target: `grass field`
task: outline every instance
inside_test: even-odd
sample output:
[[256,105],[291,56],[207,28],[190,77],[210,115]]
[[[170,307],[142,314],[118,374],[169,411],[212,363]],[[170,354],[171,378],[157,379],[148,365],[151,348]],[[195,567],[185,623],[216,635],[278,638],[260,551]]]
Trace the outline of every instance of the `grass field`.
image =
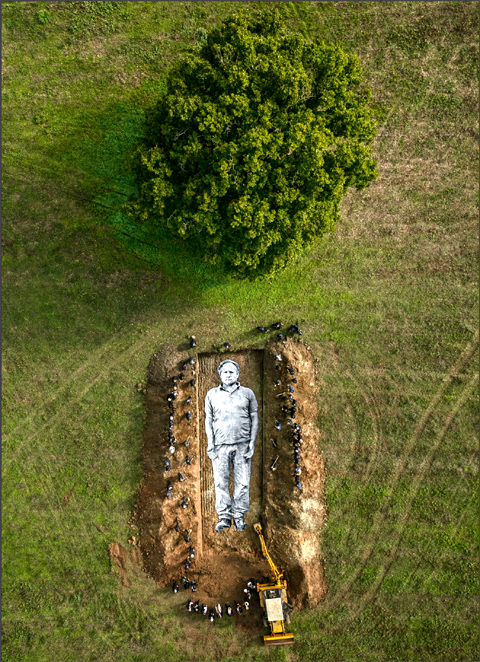
[[[194,2],[2,2],[3,220],[3,497],[2,658],[9,661],[282,660],[407,660],[470,661],[478,656],[478,2],[314,2],[278,3]],[[107,547],[112,540],[128,547],[130,513],[141,477],[141,447],[144,407],[135,383],[145,378],[149,358],[162,343],[180,344],[194,331],[201,351],[228,339],[233,348],[263,345],[251,328],[277,320],[299,321],[318,360],[320,386],[319,417],[327,476],[328,522],[321,547],[330,591],[318,608],[293,615],[296,646],[266,649],[231,622],[207,623],[186,613],[182,596],[158,589],[146,574],[131,566],[132,587],[124,588],[110,566]],[[375,102],[385,110],[374,147],[380,177],[367,190],[347,193],[336,234],[319,243],[309,256],[274,280],[247,284],[223,280],[169,247],[138,245],[137,255],[124,250],[118,210],[130,184],[123,165],[145,110],[165,88],[165,75],[172,63],[201,42],[204,31],[234,11],[269,11],[278,4],[286,22],[308,36],[336,40],[359,55]]]

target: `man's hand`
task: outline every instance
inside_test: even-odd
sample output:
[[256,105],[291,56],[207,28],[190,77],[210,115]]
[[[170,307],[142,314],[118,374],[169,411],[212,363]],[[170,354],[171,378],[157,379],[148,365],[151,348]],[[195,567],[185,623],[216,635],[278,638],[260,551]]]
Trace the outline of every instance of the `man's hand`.
[[216,459],[217,458],[217,454],[214,447],[207,447],[207,455],[212,461]]
[[247,459],[247,460],[252,458],[254,453],[254,446],[251,446],[245,454],[245,459]]

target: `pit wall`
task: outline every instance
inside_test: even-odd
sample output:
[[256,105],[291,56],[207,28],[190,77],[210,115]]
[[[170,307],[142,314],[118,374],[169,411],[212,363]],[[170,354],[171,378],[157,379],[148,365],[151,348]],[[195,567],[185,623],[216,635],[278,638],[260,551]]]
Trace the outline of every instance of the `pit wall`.
[[[285,341],[267,343],[264,356],[264,477],[262,522],[268,549],[278,568],[286,574],[288,597],[295,608],[315,606],[325,596],[327,588],[320,556],[321,533],[325,519],[324,485],[325,475],[324,463],[320,451],[320,431],[316,424],[317,416],[317,389],[312,352],[300,341],[289,339]],[[292,395],[297,402],[297,411],[293,422],[300,425],[302,440],[299,478],[303,487],[300,491],[295,485],[295,471],[292,435],[292,429],[288,424],[289,415],[282,412],[281,407],[286,401],[279,398],[279,394],[288,391],[288,383],[295,389]],[[292,383],[287,367],[294,369],[297,383]],[[277,468],[273,473],[269,468],[271,463],[278,455]],[[275,427],[276,420],[281,423],[282,428],[279,432]],[[278,378],[282,383],[279,388],[273,384]],[[276,355],[282,356],[282,362],[275,359]],[[278,446],[275,450],[272,442],[273,438]]]
[[[175,401],[174,423],[173,432],[177,439],[173,456],[169,452],[169,412],[167,396],[173,389],[172,377],[177,376],[182,372],[182,365],[192,354],[178,351],[173,346],[163,346],[153,356],[149,364],[146,399],[147,415],[143,438],[143,480],[138,490],[138,498],[134,509],[133,520],[139,528],[139,546],[142,552],[145,570],[157,580],[159,586],[165,586],[184,572],[183,565],[192,544],[199,558],[202,554],[202,530],[200,488],[200,461],[198,423],[198,395],[197,364],[187,367],[184,381],[178,381],[178,396]],[[169,480],[173,485],[173,500],[165,499]],[[172,468],[170,472],[165,472],[164,457],[170,457]],[[184,541],[185,531],[190,531],[191,544]],[[189,499],[187,509],[182,508],[183,495]],[[186,411],[192,411],[192,420],[186,421]],[[193,461],[189,467],[185,462],[187,453]],[[179,471],[186,478],[181,484],[178,480]],[[190,395],[193,400],[188,406],[185,401]],[[174,530],[178,519],[181,532]],[[184,444],[188,437],[190,446],[186,448]],[[191,379],[195,379],[195,387],[190,386]]]

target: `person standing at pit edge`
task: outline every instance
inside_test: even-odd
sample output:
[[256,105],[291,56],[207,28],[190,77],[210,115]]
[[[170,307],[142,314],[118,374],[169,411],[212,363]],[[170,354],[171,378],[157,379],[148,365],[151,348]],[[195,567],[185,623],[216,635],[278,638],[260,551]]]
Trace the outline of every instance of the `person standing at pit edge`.
[[[230,527],[233,518],[236,531],[243,531],[247,526],[243,516],[249,511],[249,497],[251,466],[259,426],[258,413],[258,405],[255,395],[251,389],[240,385],[238,380],[240,369],[239,364],[229,358],[220,363],[217,369],[221,380],[220,386],[212,388],[207,392],[205,400],[205,424],[207,439],[207,454],[212,462],[215,490],[215,505],[219,521],[214,530],[218,532]],[[231,498],[229,491],[229,482],[233,465],[234,492]]]

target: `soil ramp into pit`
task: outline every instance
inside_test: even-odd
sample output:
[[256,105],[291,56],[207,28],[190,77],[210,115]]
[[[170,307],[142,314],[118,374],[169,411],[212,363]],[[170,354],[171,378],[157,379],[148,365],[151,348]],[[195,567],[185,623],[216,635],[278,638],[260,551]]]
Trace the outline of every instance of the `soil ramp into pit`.
[[[147,414],[143,442],[144,473],[132,519],[139,528],[139,544],[145,568],[162,587],[183,576],[196,579],[198,586],[197,599],[238,600],[249,577],[261,580],[270,576],[269,564],[262,558],[260,544],[252,524],[261,521],[270,554],[287,579],[289,598],[294,607],[314,606],[324,597],[326,588],[320,549],[321,533],[325,517],[324,491],[324,466],[319,447],[320,433],[315,423],[317,416],[317,393],[313,356],[301,341],[290,339],[282,341],[269,341],[264,350],[248,349],[225,353],[196,353],[194,365],[187,362],[191,353],[163,345],[153,356],[149,365],[146,400]],[[216,534],[215,496],[211,462],[206,454],[206,436],[204,422],[204,403],[207,390],[219,384],[218,363],[230,357],[240,365],[240,383],[254,390],[259,406],[259,428],[253,460],[250,488],[250,509],[245,517],[248,527],[243,533],[230,529]],[[292,428],[288,423],[292,398],[296,400],[295,423],[301,426],[301,491],[295,487]],[[169,409],[167,397],[173,388],[173,378],[177,378],[178,395],[174,401],[174,453],[169,452]],[[191,545],[195,548],[195,554],[190,571],[183,568]],[[172,499],[166,499],[168,481],[173,484]],[[170,457],[172,470],[165,473],[164,460]],[[276,472],[270,471],[270,463],[278,456]],[[295,391],[285,398],[289,384]],[[181,508],[185,496],[189,507]],[[276,421],[281,423],[281,431],[275,428]],[[184,540],[187,531],[192,542]],[[185,480],[177,480],[180,471]],[[178,521],[180,531],[174,530]]]

